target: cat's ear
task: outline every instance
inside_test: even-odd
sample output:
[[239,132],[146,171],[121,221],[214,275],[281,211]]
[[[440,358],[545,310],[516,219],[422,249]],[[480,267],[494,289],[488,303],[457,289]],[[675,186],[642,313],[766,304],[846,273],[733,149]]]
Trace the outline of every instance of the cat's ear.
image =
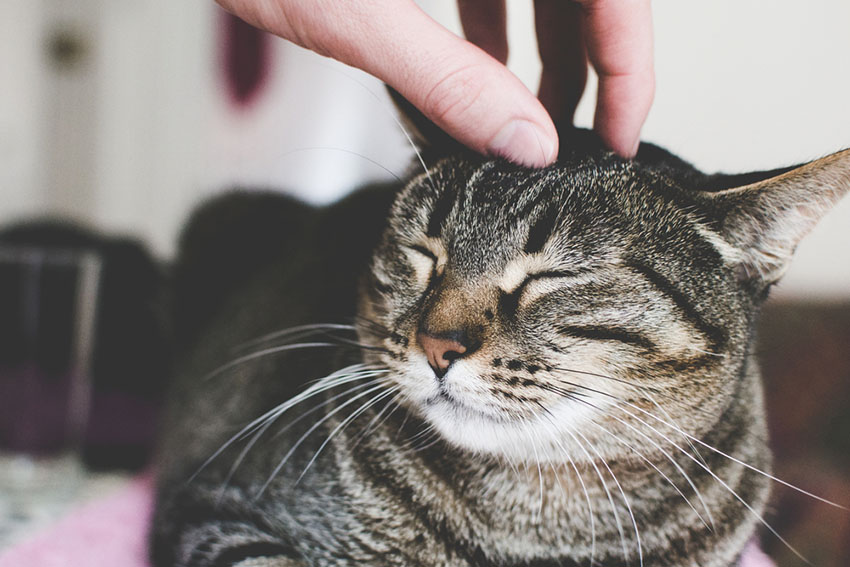
[[410,140],[424,156],[435,158],[465,150],[464,146],[447,134],[392,87],[386,86],[387,90],[397,110],[403,130]]
[[706,194],[714,207],[720,233],[733,248],[731,252],[739,262],[741,278],[764,286],[775,283],[784,273],[799,242],[817,223],[850,189],[850,148],[791,170],[779,175],[751,184]]

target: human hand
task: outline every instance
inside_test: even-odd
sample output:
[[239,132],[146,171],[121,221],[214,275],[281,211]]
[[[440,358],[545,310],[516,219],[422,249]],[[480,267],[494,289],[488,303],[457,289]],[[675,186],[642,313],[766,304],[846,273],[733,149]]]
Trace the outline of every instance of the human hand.
[[571,118],[585,86],[588,60],[600,77],[594,128],[605,143],[621,156],[632,157],[637,149],[640,131],[654,94],[650,0],[535,0],[536,26],[543,69],[538,100],[504,65],[508,55],[504,0],[459,0],[460,15],[468,41],[462,40],[426,15],[410,0],[217,0],[222,7],[258,27],[314,51],[369,72],[389,84],[451,136],[480,153],[501,156],[526,166],[544,166],[556,160],[559,142],[553,122]]

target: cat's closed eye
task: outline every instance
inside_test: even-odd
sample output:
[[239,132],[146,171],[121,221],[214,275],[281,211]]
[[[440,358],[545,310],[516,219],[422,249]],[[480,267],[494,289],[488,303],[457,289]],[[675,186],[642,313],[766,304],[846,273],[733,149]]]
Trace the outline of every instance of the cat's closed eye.
[[587,272],[580,270],[573,271],[567,270],[548,270],[528,274],[517,286],[510,290],[500,289],[502,296],[501,301],[507,305],[511,305],[513,311],[517,307],[530,302],[539,297],[560,289]]
[[441,247],[432,243],[430,246],[415,243],[411,244],[402,245],[402,249],[404,250],[407,260],[414,269],[415,276],[420,287],[427,288],[442,276],[445,266],[446,259]]

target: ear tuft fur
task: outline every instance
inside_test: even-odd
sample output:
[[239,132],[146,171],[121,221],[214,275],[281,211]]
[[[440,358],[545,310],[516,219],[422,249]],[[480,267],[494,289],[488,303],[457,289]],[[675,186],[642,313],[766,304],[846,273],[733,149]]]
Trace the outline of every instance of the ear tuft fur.
[[799,167],[777,176],[752,184],[713,193],[704,193],[719,208],[720,232],[729,243],[741,251],[741,279],[753,280],[769,285],[776,282],[784,273],[799,242],[817,223],[850,189],[850,148]]

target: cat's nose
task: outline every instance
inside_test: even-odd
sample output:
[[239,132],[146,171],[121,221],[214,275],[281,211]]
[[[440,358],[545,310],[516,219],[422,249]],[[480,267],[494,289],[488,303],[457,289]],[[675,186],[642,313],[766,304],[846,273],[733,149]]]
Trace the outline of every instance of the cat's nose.
[[424,351],[429,364],[438,378],[442,378],[454,360],[470,354],[474,348],[465,332],[456,332],[442,333],[438,336],[419,331],[417,335],[417,341]]

